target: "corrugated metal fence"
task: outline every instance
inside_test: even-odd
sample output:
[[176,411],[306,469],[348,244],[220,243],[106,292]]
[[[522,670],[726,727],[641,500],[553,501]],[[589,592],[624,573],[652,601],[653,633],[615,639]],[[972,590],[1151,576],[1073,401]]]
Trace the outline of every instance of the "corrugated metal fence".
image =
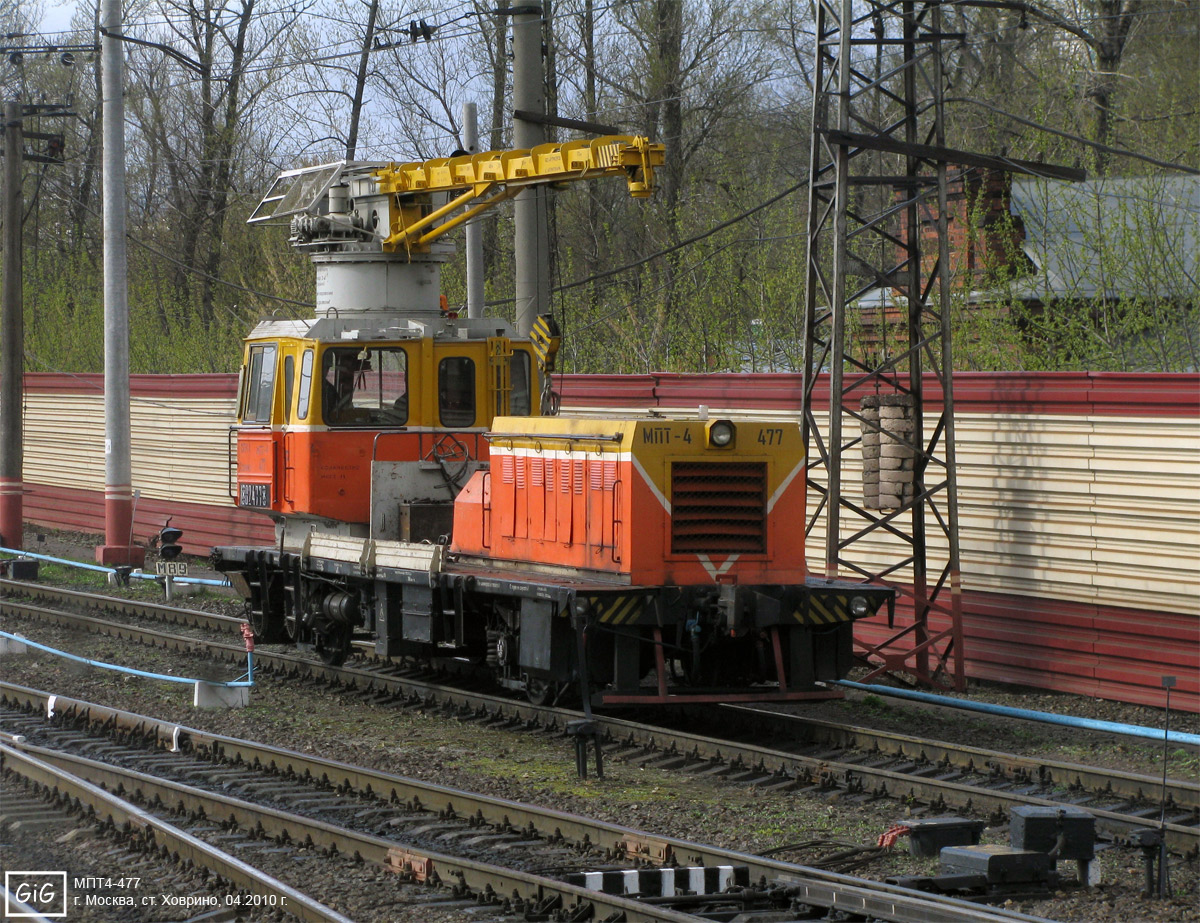
[[[957,375],[955,396],[968,675],[1152,704],[1161,703],[1160,675],[1173,672],[1180,679],[1172,703],[1200,711],[1200,375],[1161,375],[969,373]],[[234,508],[228,494],[228,426],[232,419],[236,376],[133,376],[133,483],[140,490],[134,534],[144,539],[170,514],[185,531],[186,550],[201,553],[214,543],[271,542],[270,522]],[[103,408],[101,376],[29,375],[26,402],[26,519],[58,528],[103,532]],[[800,383],[795,375],[651,375],[643,376],[567,376],[559,382],[567,408],[693,408],[702,403],[718,414],[756,409],[787,417],[797,414]],[[882,539],[860,551],[866,564],[897,557]],[[844,483],[858,484],[858,459],[848,457]],[[822,548],[820,532],[810,537],[810,548]]]

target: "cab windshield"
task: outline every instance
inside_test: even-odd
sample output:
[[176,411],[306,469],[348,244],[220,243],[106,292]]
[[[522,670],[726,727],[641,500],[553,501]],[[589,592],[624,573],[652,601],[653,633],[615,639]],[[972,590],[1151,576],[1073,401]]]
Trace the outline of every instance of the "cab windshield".
[[392,427],[407,424],[409,413],[408,402],[407,357],[403,348],[396,347],[336,347],[324,350],[321,367],[322,389],[321,414],[326,424],[332,426],[373,426]]

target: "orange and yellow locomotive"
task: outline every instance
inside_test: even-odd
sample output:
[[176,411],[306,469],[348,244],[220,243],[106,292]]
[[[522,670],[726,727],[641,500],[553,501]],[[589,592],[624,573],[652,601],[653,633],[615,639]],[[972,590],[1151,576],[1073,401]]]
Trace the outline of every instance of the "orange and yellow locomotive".
[[379,654],[473,665],[538,702],[582,690],[597,704],[804,699],[834,695],[819,682],[843,677],[851,666],[851,623],[891,603],[891,589],[807,577],[804,556],[805,456],[798,423],[686,415],[558,415],[548,381],[559,339],[551,317],[540,317],[529,337],[518,337],[504,320],[454,317],[443,309],[437,283],[444,231],[524,185],[609,175],[626,177],[634,194],[647,194],[662,150],[640,138],[610,138],[403,165],[336,164],[285,173],[250,220],[290,219],[291,242],[317,263],[317,319],[263,322],[247,337],[236,431],[238,502],[276,520],[274,546],[214,548],[213,561],[245,596],[250,619],[260,638],[311,644],[332,664],[345,660],[354,638],[372,639]]

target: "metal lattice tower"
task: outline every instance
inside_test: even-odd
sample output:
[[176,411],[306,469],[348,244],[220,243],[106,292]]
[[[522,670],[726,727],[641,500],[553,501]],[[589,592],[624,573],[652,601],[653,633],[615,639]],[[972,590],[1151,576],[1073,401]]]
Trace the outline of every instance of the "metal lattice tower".
[[[810,165],[804,428],[809,454],[809,486],[816,495],[807,529],[825,522],[825,577],[853,574],[897,587],[901,602],[911,601],[913,621],[877,645],[856,644],[856,653],[881,672],[903,670],[932,685],[948,672],[957,691],[964,687],[961,595],[951,374],[950,289],[946,216],[947,162],[944,150],[941,9],[939,3],[819,0],[817,14],[812,156]],[[863,456],[864,430],[892,443],[901,465],[892,476],[912,482],[893,509],[868,509],[866,495],[842,480],[847,453]],[[875,351],[847,339],[848,314],[868,292],[876,293]],[[908,425],[873,424],[860,399],[895,394],[897,405],[908,409]],[[828,372],[830,395],[828,425],[822,430],[812,409],[813,386],[821,373]],[[901,310],[903,331],[891,354],[887,351],[887,303],[894,299]],[[940,531],[943,564],[931,572],[927,531],[931,523]],[[927,412],[925,371],[941,389],[941,412]],[[922,253],[922,225],[937,236],[932,260]],[[888,39],[886,26],[899,19],[902,34]]]
[[[943,54],[966,36],[943,32],[941,0],[818,0],[817,6],[805,328],[804,430],[812,504],[805,534],[824,524],[826,578],[853,576],[897,587],[902,611],[911,610],[911,623],[891,626],[884,640],[870,645],[856,639],[856,654],[874,668],[868,679],[885,672],[906,672],[927,685],[965,687],[954,428],[950,306],[952,293],[947,225],[948,175],[975,168],[1079,179],[1081,172],[945,147]],[[879,477],[878,495],[843,478],[846,458]],[[822,429],[813,408],[814,385],[829,373],[829,423]]]

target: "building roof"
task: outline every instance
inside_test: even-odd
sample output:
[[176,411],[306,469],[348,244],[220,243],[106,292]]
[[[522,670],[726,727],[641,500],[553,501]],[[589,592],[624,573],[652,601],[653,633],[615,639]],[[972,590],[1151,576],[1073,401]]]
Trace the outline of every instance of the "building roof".
[[1195,299],[1200,282],[1200,175],[1094,179],[1077,183],[1026,178],[1013,180],[1011,212],[1023,221],[1025,233],[1023,249],[1034,265],[1034,272],[1016,282],[1014,295],[1040,300],[1142,297],[1153,300]]

